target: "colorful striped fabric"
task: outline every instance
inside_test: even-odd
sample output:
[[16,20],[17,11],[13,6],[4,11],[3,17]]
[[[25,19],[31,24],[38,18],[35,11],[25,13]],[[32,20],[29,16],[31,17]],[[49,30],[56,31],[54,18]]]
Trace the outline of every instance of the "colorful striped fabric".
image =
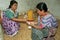
[[[53,15],[49,14],[47,14],[47,15],[40,19],[40,16],[38,16],[38,25],[42,24],[42,28],[47,27],[45,26],[50,27],[57,27],[57,22]],[[40,27],[41,27],[41,26],[40,25]]]

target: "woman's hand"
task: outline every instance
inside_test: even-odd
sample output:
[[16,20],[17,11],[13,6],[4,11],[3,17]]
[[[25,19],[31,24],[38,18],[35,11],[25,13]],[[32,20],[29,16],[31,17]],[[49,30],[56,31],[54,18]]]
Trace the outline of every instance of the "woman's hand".
[[34,21],[32,22],[27,21],[26,20],[27,24],[31,24],[29,23],[36,25],[34,24],[38,24],[38,23]]
[[34,26],[35,22],[30,22],[26,21],[28,22],[26,23],[34,28],[41,30],[42,28],[39,27],[41,26],[35,25]]
[[39,30],[43,29],[41,28],[37,25],[33,25],[36,24],[32,22],[32,23],[29,24],[34,28],[35,28]]
[[31,26],[35,26],[33,25],[36,23],[32,22],[30,24]]
[[34,24],[34,22],[31,22],[27,21],[26,23],[31,26],[35,25]]

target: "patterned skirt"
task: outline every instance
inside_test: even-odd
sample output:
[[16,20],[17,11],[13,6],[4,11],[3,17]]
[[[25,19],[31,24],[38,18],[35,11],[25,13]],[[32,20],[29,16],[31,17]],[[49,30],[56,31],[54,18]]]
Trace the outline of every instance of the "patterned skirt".
[[33,28],[32,29],[32,36],[31,34],[32,40],[43,40],[43,38],[48,36],[48,28],[43,28],[45,29],[40,30]]
[[[44,40],[44,38],[47,38],[45,40],[54,40],[54,34],[55,36],[57,28],[52,28],[54,27],[49,28],[47,27],[41,30],[37,30],[39,29],[32,28],[32,32],[31,36],[32,40]],[[53,37],[51,37],[52,35]]]
[[17,32],[20,26],[20,24],[14,21],[13,21],[6,17],[4,13],[3,14],[2,25],[4,29],[4,30],[8,35],[12,35],[16,32]]

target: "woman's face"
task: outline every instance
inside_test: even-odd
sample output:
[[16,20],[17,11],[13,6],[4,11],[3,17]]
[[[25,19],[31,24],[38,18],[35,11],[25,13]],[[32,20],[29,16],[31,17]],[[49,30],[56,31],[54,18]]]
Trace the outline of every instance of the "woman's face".
[[43,10],[41,11],[38,9],[37,8],[37,13],[41,16],[45,15],[44,14],[44,11]]
[[18,5],[18,4],[15,3],[10,7],[14,10],[16,10]]

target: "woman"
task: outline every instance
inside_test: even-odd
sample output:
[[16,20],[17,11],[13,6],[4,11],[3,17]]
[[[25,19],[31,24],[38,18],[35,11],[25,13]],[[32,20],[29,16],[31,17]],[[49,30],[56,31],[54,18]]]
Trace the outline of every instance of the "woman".
[[5,31],[8,35],[12,36],[16,35],[16,34],[18,31],[20,25],[19,22],[25,22],[27,20],[25,19],[18,19],[17,16],[18,18],[18,13],[16,11],[18,4],[17,2],[12,0],[10,3],[9,7],[5,12],[4,10],[3,15],[2,24]]
[[[49,14],[48,11],[47,5],[43,2],[42,2],[38,4],[37,3],[36,9],[37,7],[37,13],[39,14],[38,17],[38,22],[35,22],[28,24],[32,26],[32,40],[51,40],[53,40],[48,38],[53,34],[54,35],[55,35],[55,31],[56,31],[57,24],[56,20],[53,15]],[[39,25],[33,25],[37,23]],[[45,39],[45,38],[46,38],[47,39]]]

